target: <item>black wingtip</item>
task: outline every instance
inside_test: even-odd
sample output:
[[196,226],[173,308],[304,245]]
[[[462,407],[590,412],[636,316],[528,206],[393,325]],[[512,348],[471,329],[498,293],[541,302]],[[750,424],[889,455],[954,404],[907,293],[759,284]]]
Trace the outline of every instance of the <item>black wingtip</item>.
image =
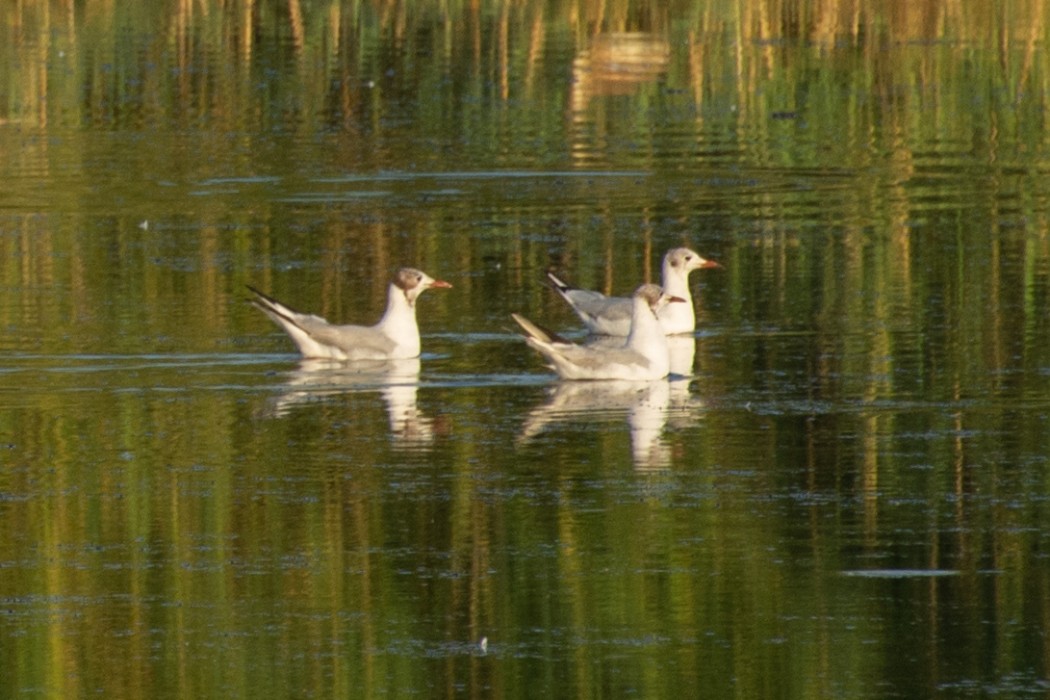
[[[272,303],[276,300],[269,296],[250,284],[246,284],[245,287],[253,294],[257,297]],[[250,299],[248,300],[254,303],[256,300],[254,299]]]
[[[279,307],[288,311],[294,314],[299,314],[299,311],[263,292],[249,284],[245,284],[246,288],[254,294],[257,298],[247,300],[251,303],[260,307],[260,302],[272,310],[276,311],[275,307]],[[287,314],[277,312],[281,315],[287,318]]]
[[274,321],[287,323],[292,325],[305,331],[302,325],[294,316],[300,313],[280,302],[250,285],[244,285],[257,297],[246,300],[251,304],[269,316]]
[[549,285],[556,291],[563,294],[570,291],[574,288],[562,280],[557,276],[555,274],[552,270],[548,269],[545,274]]

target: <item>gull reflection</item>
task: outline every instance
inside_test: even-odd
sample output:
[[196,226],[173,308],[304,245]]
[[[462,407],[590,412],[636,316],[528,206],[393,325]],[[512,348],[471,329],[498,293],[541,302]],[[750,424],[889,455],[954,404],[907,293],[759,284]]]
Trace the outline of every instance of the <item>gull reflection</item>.
[[[612,381],[563,381],[556,384],[547,403],[534,409],[526,419],[520,440],[527,442],[553,423],[575,420],[594,420],[596,416],[607,416],[611,413],[625,413],[630,431],[634,466],[639,469],[657,469],[670,467],[671,451],[664,434],[666,427],[683,428],[695,423],[698,410],[703,407],[703,401],[689,391],[693,376],[697,340],[693,335],[673,335],[667,337],[671,358],[669,379],[650,382]],[[588,340],[588,345],[623,345],[624,339],[619,337],[595,336]]]
[[667,337],[670,355],[670,372],[673,378],[689,378],[693,376],[696,347],[696,338],[691,335],[672,335]]
[[[675,420],[675,424],[681,423],[683,416],[688,420],[690,412],[702,405],[699,399],[690,394],[689,387],[694,375],[694,367],[697,339],[692,335],[681,334],[667,336],[670,356],[670,373],[669,377],[670,393],[669,412]],[[587,345],[616,347],[624,344],[624,338],[608,336],[595,336],[588,340]]]
[[395,444],[408,447],[430,446],[434,437],[434,420],[424,415],[417,405],[417,394],[421,364],[419,357],[405,360],[363,361],[348,363],[330,360],[304,359],[296,370],[290,373],[284,387],[285,391],[272,403],[272,414],[279,417],[285,415],[296,406],[315,402],[333,396],[355,391],[377,390],[384,400],[388,416],[390,434]]
[[670,383],[664,379],[646,382],[618,381],[579,381],[559,382],[554,386],[550,398],[545,404],[534,409],[527,417],[520,437],[520,441],[528,441],[540,433],[550,424],[575,420],[594,420],[595,416],[625,413],[631,437],[633,464],[638,469],[657,469],[670,467],[672,452],[663,435],[671,393]]
[[670,422],[673,427],[681,427],[692,422],[695,411],[703,406],[702,400],[690,392],[689,388],[694,376],[694,366],[697,341],[693,335],[674,335],[667,337],[670,354],[670,373],[669,382],[671,395],[668,410]]

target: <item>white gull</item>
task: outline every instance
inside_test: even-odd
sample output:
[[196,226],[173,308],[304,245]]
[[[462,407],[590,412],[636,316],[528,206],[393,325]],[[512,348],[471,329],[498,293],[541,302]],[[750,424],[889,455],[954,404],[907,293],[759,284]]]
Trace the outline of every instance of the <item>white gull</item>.
[[[705,259],[689,248],[680,247],[671,250],[664,256],[662,266],[662,288],[670,295],[683,300],[685,304],[670,304],[663,308],[658,315],[665,334],[669,335],[694,332],[695,326],[695,312],[688,281],[690,271],[698,269],[721,268],[719,263]],[[554,289],[565,299],[590,331],[596,334],[615,336],[626,336],[630,332],[631,316],[631,299],[624,297],[609,297],[597,291],[574,288],[549,271],[547,276]]]
[[375,325],[369,326],[331,324],[322,317],[298,312],[249,285],[255,297],[251,302],[286,331],[305,358],[341,360],[381,360],[408,359],[420,356],[421,344],[416,317],[415,302],[419,295],[428,288],[451,288],[450,283],[432,278],[423,272],[412,268],[401,268],[395,274],[388,288],[388,299],[385,313]]
[[668,342],[656,314],[669,302],[682,303],[683,299],[667,294],[656,284],[642,284],[631,298],[630,330],[624,343],[616,347],[581,346],[566,341],[516,313],[511,315],[526,332],[525,341],[543,355],[561,378],[589,380],[652,380],[665,378],[669,374],[670,362]]

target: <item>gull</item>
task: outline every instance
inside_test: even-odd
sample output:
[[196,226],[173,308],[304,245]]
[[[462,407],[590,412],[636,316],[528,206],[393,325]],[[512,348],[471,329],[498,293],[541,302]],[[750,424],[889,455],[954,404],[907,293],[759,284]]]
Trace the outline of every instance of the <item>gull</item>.
[[[665,334],[669,335],[694,332],[695,326],[695,314],[688,281],[691,270],[723,267],[719,263],[705,259],[689,248],[679,247],[666,252],[662,265],[662,286],[668,294],[679,298],[687,303],[667,305],[657,314]],[[609,297],[599,292],[574,288],[549,271],[547,276],[554,289],[566,300],[591,333],[613,336],[626,336],[630,332],[631,318],[631,300],[623,297]]]
[[416,319],[415,302],[419,295],[428,288],[450,288],[451,284],[430,277],[422,271],[411,268],[401,268],[395,274],[389,286],[387,308],[381,319],[373,326],[335,325],[318,316],[295,311],[251,286],[247,287],[255,296],[252,303],[286,331],[305,358],[339,360],[384,360],[407,359],[418,357],[421,351],[420,336]]
[[670,368],[669,345],[656,314],[669,302],[681,302],[685,300],[668,294],[656,284],[642,284],[635,292],[631,299],[630,331],[624,344],[617,347],[596,347],[576,345],[558,337],[518,314],[511,315],[526,332],[525,341],[543,355],[562,379],[583,379],[652,380],[666,378]]

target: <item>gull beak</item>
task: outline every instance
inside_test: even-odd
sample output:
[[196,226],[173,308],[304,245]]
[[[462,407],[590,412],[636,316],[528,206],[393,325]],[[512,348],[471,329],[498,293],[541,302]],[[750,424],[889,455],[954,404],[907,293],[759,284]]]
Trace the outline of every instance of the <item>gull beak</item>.
[[452,288],[451,284],[443,280],[433,280],[427,285],[431,288]]
[[687,301],[686,300],[680,297],[674,296],[668,296],[667,298],[667,302],[670,303],[675,302],[684,303]]
[[708,260],[704,259],[702,263],[700,263],[697,269],[705,269],[722,268],[723,266],[717,262],[712,260]]

